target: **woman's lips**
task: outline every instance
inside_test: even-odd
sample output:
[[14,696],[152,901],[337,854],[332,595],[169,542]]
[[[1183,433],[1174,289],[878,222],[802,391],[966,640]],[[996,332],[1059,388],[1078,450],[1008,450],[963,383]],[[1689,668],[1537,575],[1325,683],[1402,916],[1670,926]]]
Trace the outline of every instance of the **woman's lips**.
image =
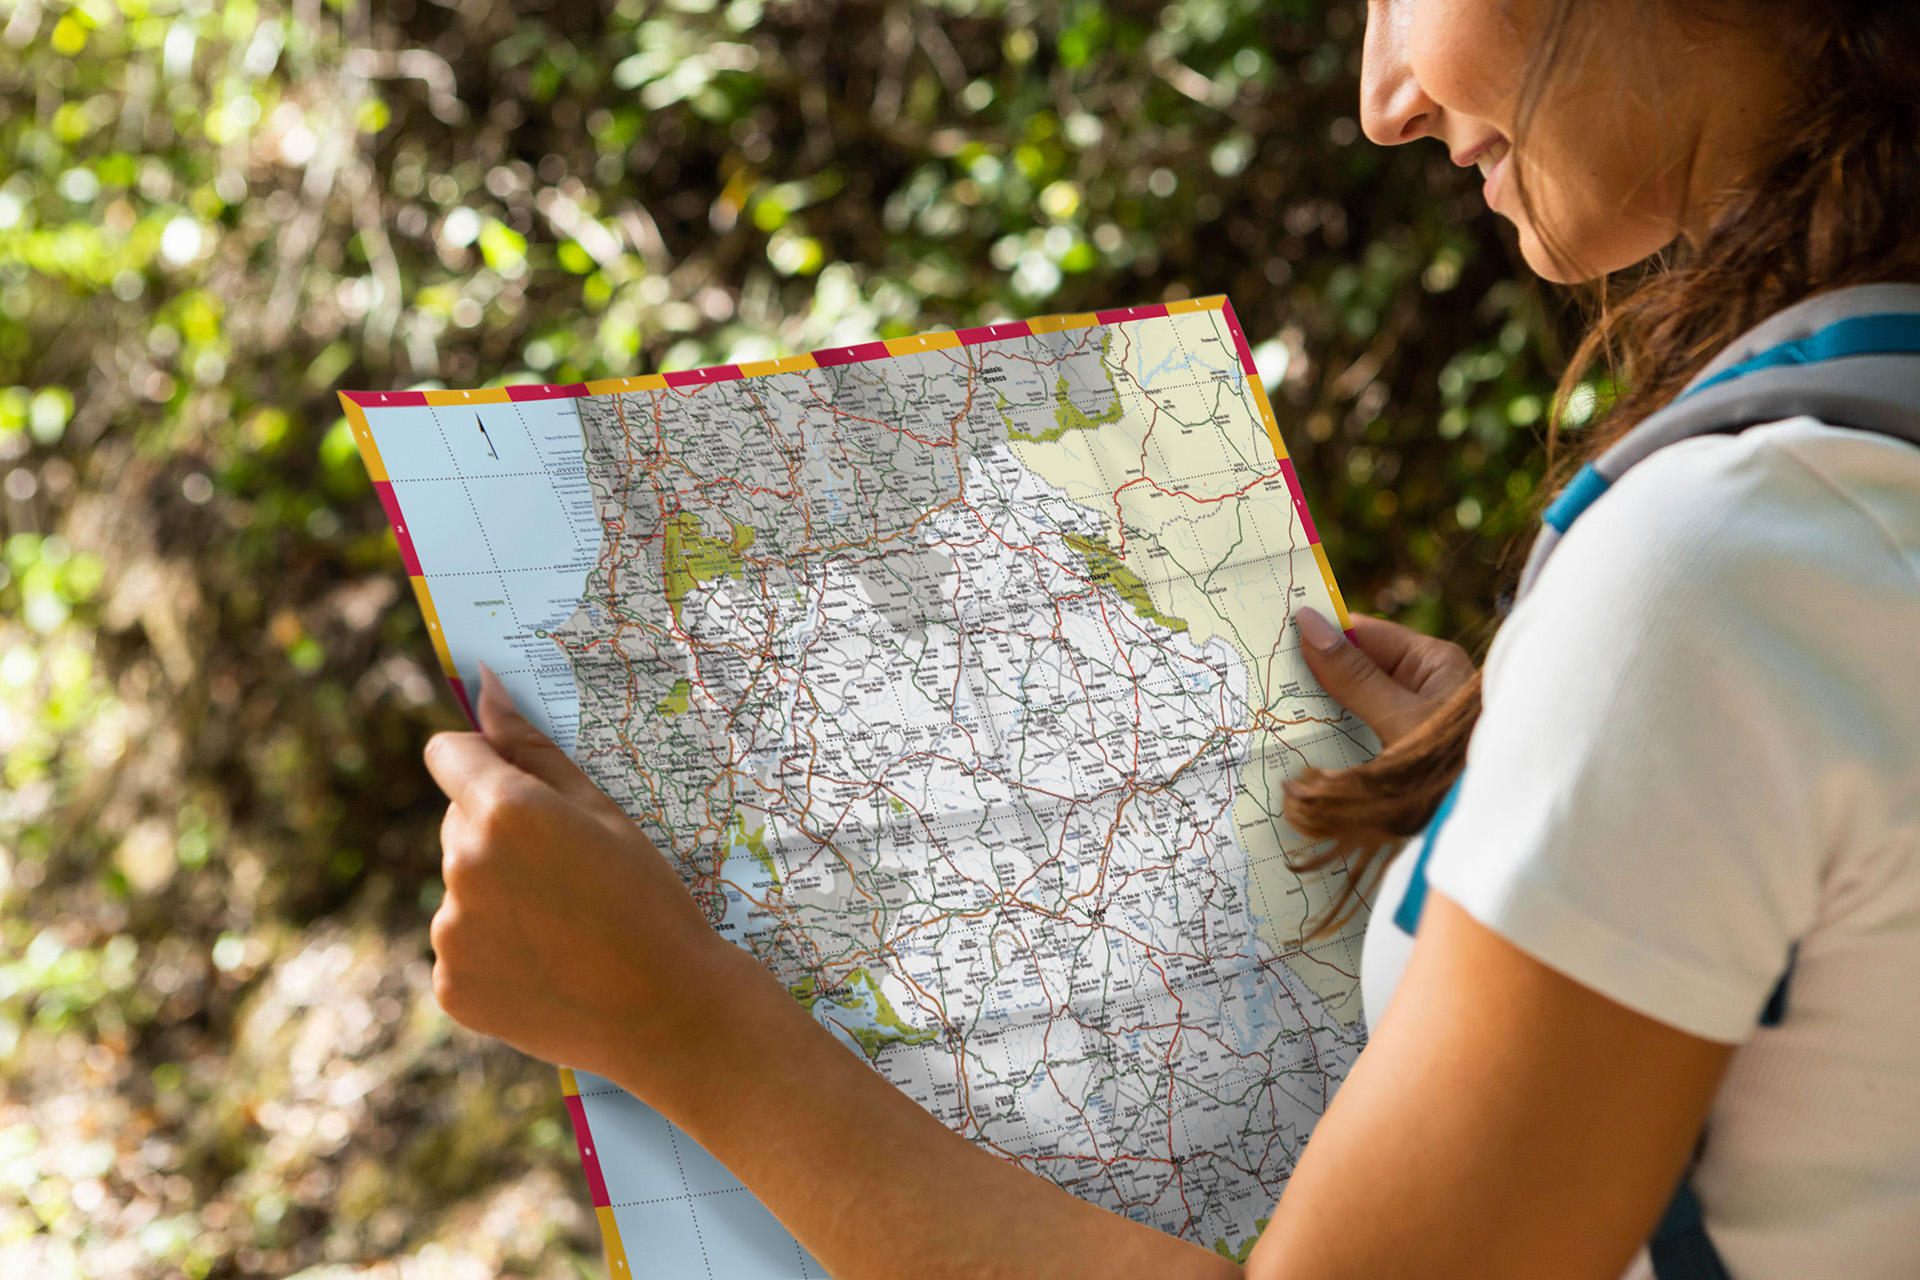
[[1496,185],[1504,173],[1511,148],[1510,142],[1504,138],[1499,138],[1479,149],[1473,156],[1473,162],[1483,175],[1483,197],[1490,208],[1494,206],[1494,197]]

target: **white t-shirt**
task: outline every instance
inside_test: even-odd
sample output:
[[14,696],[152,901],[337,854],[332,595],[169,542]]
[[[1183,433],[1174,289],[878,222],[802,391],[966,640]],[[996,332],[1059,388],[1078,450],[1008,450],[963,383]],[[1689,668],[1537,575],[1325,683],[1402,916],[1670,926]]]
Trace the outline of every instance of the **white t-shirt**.
[[[1428,863],[1430,885],[1531,955],[1618,1003],[1703,1038],[1740,1044],[1710,1116],[1703,1160],[1694,1178],[1710,1234],[1737,1280],[1920,1278],[1920,447],[1798,418],[1670,446],[1635,468],[1579,518],[1497,638],[1485,666],[1485,709],[1471,743],[1465,783]],[[1401,856],[1380,885],[1363,962],[1363,991],[1370,1020],[1385,1010],[1412,943],[1392,923],[1414,859]],[[1784,1022],[1756,1024],[1797,943]]]

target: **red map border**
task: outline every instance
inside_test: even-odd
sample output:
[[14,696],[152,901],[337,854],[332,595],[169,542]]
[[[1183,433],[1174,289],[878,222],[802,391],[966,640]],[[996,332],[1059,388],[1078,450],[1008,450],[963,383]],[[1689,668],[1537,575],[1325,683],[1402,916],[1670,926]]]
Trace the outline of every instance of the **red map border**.
[[[1351,620],[1322,545],[1244,332],[1229,300],[1223,294],[1175,302],[1006,322],[946,332],[825,349],[783,359],[584,383],[520,385],[469,391],[443,390],[339,393],[362,456],[391,524],[444,674],[469,721],[474,720],[472,704],[441,629],[422,568],[366,417],[368,409],[480,404],[571,398],[627,391],[695,387],[751,377],[836,367],[934,350],[999,342],[1052,332],[1214,310],[1222,312],[1298,513],[1342,626],[1351,637]],[[611,1278],[621,1280],[632,1276],[573,1071],[560,1068],[563,1092],[604,1242]]]

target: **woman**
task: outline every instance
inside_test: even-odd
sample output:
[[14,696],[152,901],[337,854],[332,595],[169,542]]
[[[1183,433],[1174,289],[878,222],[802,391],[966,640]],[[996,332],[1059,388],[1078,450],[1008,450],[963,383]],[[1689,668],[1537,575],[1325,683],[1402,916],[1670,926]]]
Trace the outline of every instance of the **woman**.
[[[1427,822],[1472,754],[1443,830],[1386,872],[1365,961],[1372,1039],[1318,1128],[1244,1273],[1250,1277],[1427,1275],[1611,1277],[1650,1265],[1644,1245],[1665,1217],[1695,1264],[1746,1278],[1920,1276],[1920,448],[1781,411],[1783,421],[1664,448],[1592,505],[1517,608],[1490,655],[1484,691],[1462,651],[1377,620],[1359,620],[1354,644],[1317,616],[1299,618],[1305,654],[1327,689],[1377,730],[1386,750],[1368,767],[1305,779],[1289,798],[1294,821],[1364,862]],[[1550,280],[1594,280],[1677,246],[1675,264],[1609,311],[1574,367],[1615,356],[1625,393],[1584,445],[1613,441],[1704,372],[1747,358],[1751,326],[1848,285],[1920,280],[1920,6],[1860,0],[1375,0],[1365,49],[1363,124],[1385,146],[1431,137],[1485,173],[1488,205],[1517,225],[1526,259]],[[479,733],[436,736],[427,763],[452,799],[444,831],[447,896],[433,926],[436,992],[454,1018],[542,1057],[608,1075],[654,1105],[727,1164],[838,1277],[1237,1275],[1236,1264],[1083,1203],[956,1137],[836,1043],[750,957],[719,940],[635,827],[487,680]],[[1417,944],[1396,929],[1420,883]],[[1920,290],[1875,299],[1919,313]]]

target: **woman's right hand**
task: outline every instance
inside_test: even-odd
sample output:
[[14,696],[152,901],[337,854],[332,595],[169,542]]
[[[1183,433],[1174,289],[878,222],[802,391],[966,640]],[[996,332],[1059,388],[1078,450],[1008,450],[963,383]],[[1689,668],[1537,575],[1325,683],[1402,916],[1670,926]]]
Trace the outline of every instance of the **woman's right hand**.
[[1302,608],[1294,614],[1304,660],[1327,693],[1374,730],[1384,749],[1409,734],[1475,674],[1476,667],[1464,648],[1384,619],[1354,614],[1351,640],[1330,620],[1314,610]]
[[438,733],[427,746],[426,764],[451,801],[442,828],[444,898],[431,924],[434,990],[442,1009],[464,1026],[505,1040],[533,1056],[616,1077],[637,1090],[658,1071],[695,1061],[698,1040],[716,1024],[715,1010],[734,1011],[756,991],[797,1009],[764,969],[713,931],[680,878],[635,822],[554,743],[519,713],[496,675],[482,666],[478,733]]
[[848,1280],[1149,1276],[1173,1280],[1238,1280],[1241,1268],[1210,1250],[1108,1212],[959,1136],[831,1034],[749,953],[716,934],[673,868],[632,820],[556,745],[518,713],[497,677],[483,669],[478,733],[440,733],[428,745],[428,766],[451,800],[443,831],[445,897],[432,923],[434,989],[443,1009],[458,1022],[536,1055],[602,1075],[640,1096],[734,1172],[833,1273]]

